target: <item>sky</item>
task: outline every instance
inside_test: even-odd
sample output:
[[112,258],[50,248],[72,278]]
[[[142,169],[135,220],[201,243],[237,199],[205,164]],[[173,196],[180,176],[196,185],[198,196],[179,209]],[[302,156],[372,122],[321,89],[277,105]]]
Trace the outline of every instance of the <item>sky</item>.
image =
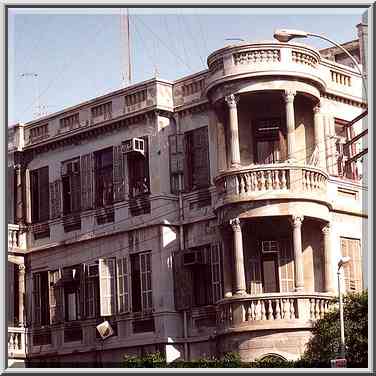
[[[34,120],[38,111],[49,114],[121,88],[125,45],[120,26],[120,8],[84,9],[25,9],[8,9],[8,125]],[[278,28],[293,28],[321,34],[339,43],[357,39],[357,25],[365,8],[299,8],[221,8],[130,8],[129,12],[132,77],[132,84],[153,78],[157,74],[161,79],[174,80],[207,68],[206,59],[210,53],[233,42],[228,38],[238,38],[248,41],[273,40],[273,31]],[[311,38],[299,41],[317,48],[331,47],[329,43],[317,38]]]

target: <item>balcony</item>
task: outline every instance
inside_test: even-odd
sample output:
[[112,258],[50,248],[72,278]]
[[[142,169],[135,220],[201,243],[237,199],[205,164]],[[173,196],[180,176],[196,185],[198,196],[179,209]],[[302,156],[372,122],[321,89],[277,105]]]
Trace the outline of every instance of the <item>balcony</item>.
[[327,188],[328,174],[321,169],[307,165],[302,165],[287,163],[280,164],[256,165],[246,166],[234,169],[227,170],[215,178],[215,182],[217,193],[217,200],[215,210],[225,205],[254,200],[279,200],[284,199],[307,200],[327,202]]
[[15,327],[8,327],[8,357],[11,358],[25,358],[26,350],[25,342],[26,337],[26,333],[25,328]]
[[19,225],[12,224],[8,224],[8,250],[9,250],[21,247],[20,246],[20,230]]
[[217,314],[217,330],[219,334],[233,332],[258,330],[298,328],[312,328],[312,321],[322,318],[329,310],[334,301],[330,294],[314,293],[269,293],[256,296],[245,296],[226,298],[218,303]]

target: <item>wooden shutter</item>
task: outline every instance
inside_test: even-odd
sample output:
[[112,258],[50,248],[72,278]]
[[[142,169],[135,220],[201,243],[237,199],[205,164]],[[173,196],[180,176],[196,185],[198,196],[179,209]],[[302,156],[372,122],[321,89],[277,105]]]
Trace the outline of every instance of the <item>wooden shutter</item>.
[[87,264],[84,271],[85,285],[85,318],[92,318],[96,316],[96,304],[95,299],[96,295],[95,290],[95,281],[93,277],[89,277],[88,272],[88,267]]
[[251,295],[260,294],[263,292],[262,283],[261,262],[261,257],[257,251],[257,254],[251,255],[250,259],[249,260],[249,271],[250,293]]
[[280,286],[281,292],[290,292],[294,291],[294,263],[292,247],[291,241],[288,239],[282,239],[279,241],[280,249],[279,265],[280,273]]
[[171,190],[172,193],[178,193],[179,189],[179,175],[184,175],[184,134],[178,134],[169,136],[169,142],[170,164]]
[[187,191],[191,191],[192,187],[192,147],[191,149],[192,140],[191,133],[189,133],[184,135],[183,145],[184,147],[184,177],[183,175],[184,181],[184,190]]
[[343,267],[344,271],[344,282],[346,291],[362,290],[362,265],[361,258],[360,241],[359,239],[341,238],[341,250],[342,256],[347,256],[351,258],[350,262]]
[[40,274],[38,273],[34,273],[33,276],[33,324],[38,325],[42,324],[41,323],[41,281]]
[[193,285],[192,272],[188,268],[184,267],[183,262],[183,256],[181,251],[173,252],[173,260],[174,282],[174,286],[175,306],[177,310],[186,310],[191,308],[193,304]]
[[287,157],[287,144],[286,139],[282,131],[280,130],[278,131],[279,141],[279,148],[280,154],[279,158],[280,162],[282,162],[286,161]]
[[119,146],[114,146],[113,151],[113,186],[114,202],[122,201],[125,200],[125,182],[124,165],[124,161],[123,154],[121,150],[121,145],[117,145]]
[[56,270],[54,271],[49,271],[48,276],[49,274],[49,297],[50,319],[51,324],[57,323],[62,321],[63,317],[63,289],[60,270]]
[[153,309],[152,296],[151,273],[151,253],[150,252],[146,253],[140,253],[140,267],[141,289],[141,297],[142,311],[149,311]]
[[79,284],[78,298],[79,302],[78,301],[79,308],[79,312],[78,310],[79,315],[79,319],[83,320],[86,316],[86,303],[85,305],[86,297],[86,291],[85,287],[86,279],[86,273],[87,265],[85,264],[80,264],[79,269],[79,275],[80,279]]
[[221,249],[219,244],[212,244],[210,249],[211,255],[210,259],[211,261],[211,266],[212,288],[212,295],[214,304],[223,297],[222,286],[222,281],[221,258]]
[[116,294],[115,273],[115,258],[107,258],[105,259],[99,259],[99,267],[100,289],[100,312],[101,316],[111,316],[115,314],[116,310],[116,302],[115,298]]
[[81,182],[80,171],[77,172],[72,174],[71,177],[71,198],[72,212],[76,212],[81,210]]
[[207,187],[209,184],[209,160],[208,127],[203,127],[198,129],[197,129],[192,132],[192,166],[192,181],[193,189],[196,188]]
[[49,219],[50,213],[49,204],[49,200],[48,198],[50,197],[49,192],[49,168],[47,165],[46,167],[40,168],[39,171],[39,200],[40,212],[40,216],[39,220],[41,221],[45,221]]
[[85,155],[81,157],[81,204],[82,210],[90,209],[93,207],[94,181],[94,155],[91,153]]
[[53,219],[59,218],[61,214],[61,180],[59,179],[51,183],[50,184],[50,208],[51,212],[50,213],[50,218]]
[[117,270],[118,284],[117,288],[118,296],[118,313],[125,313],[130,311],[129,292],[129,266],[128,261],[126,257],[117,259]]

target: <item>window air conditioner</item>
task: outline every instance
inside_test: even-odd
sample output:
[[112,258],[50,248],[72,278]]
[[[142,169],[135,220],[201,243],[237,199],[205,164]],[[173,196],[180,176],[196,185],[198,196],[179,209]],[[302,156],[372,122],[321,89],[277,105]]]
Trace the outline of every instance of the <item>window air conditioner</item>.
[[95,277],[99,276],[99,267],[96,263],[96,265],[89,265],[88,268],[88,276],[91,277]]
[[105,321],[98,325],[97,325],[96,329],[97,329],[102,339],[103,340],[104,340],[114,334],[114,332],[111,326],[108,321]]
[[77,268],[71,268],[67,269],[63,269],[63,281],[65,282],[69,282],[78,281],[80,278],[79,273],[79,269]]
[[198,265],[202,264],[201,265],[205,264],[205,260],[204,253],[200,251],[188,251],[190,252],[185,252],[183,255],[183,266]]
[[134,138],[126,140],[122,144],[122,153],[138,152],[142,154],[143,156],[145,153],[145,147],[144,140],[140,138]]

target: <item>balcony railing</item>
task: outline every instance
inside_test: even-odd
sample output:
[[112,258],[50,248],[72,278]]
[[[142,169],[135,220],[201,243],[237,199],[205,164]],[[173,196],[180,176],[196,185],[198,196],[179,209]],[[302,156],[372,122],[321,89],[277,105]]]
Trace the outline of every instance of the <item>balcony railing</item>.
[[8,327],[8,357],[11,358],[21,358],[25,357],[26,350],[25,343],[26,333],[24,328],[10,327]]
[[316,199],[326,200],[327,186],[328,175],[323,171],[315,167],[304,165],[296,165],[286,163],[282,164],[257,165],[242,167],[238,169],[226,171],[217,177],[215,181],[217,192],[217,207],[221,206],[228,203],[239,201],[246,201],[256,199],[267,199],[287,197],[292,195],[298,197],[302,195],[313,197]]
[[313,321],[323,317],[329,310],[334,301],[332,295],[316,293],[312,294],[290,293],[274,293],[255,296],[234,297],[225,299],[219,302],[217,312],[217,328],[221,331],[236,329],[274,329],[277,327],[281,328],[291,326],[297,326],[310,327]]
[[10,249],[19,248],[20,244],[20,238],[19,236],[20,232],[19,225],[13,224],[8,224],[8,249]]

